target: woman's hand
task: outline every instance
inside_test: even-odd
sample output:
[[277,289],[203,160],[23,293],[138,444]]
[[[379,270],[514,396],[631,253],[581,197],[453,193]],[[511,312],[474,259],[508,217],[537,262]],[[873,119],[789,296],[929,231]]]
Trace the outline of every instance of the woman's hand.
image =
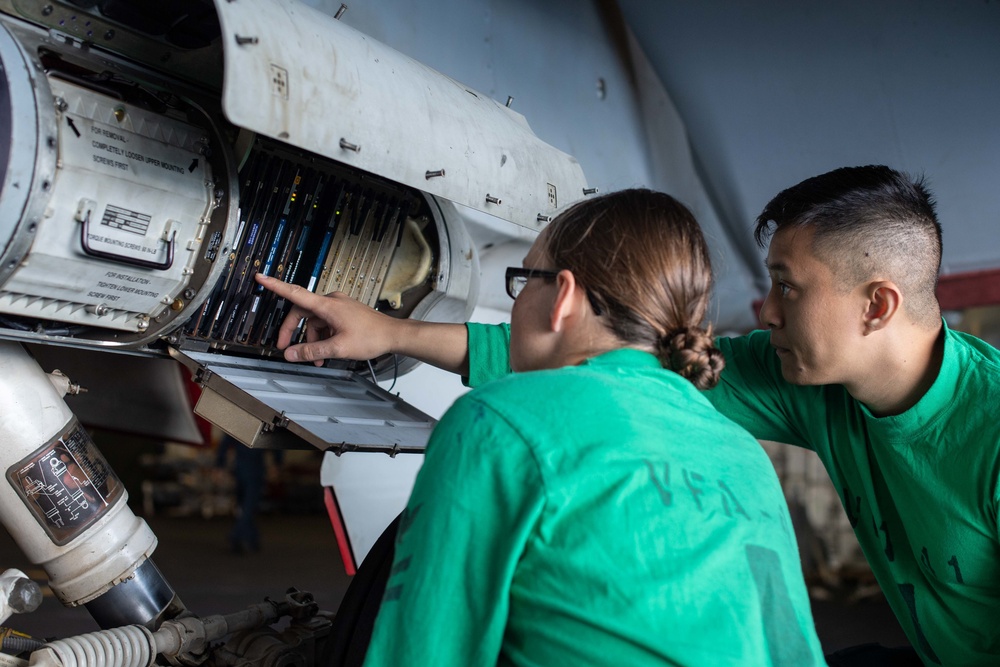
[[[255,278],[261,285],[293,304],[278,332],[277,348],[284,351],[284,358],[289,361],[311,361],[318,366],[326,359],[368,360],[393,351],[393,338],[402,321],[383,314],[338,291],[322,297],[305,289],[261,274],[256,274]],[[302,328],[305,332],[305,343],[295,343],[294,339]]]
[[[468,374],[468,342],[465,324],[435,323],[409,319],[398,319],[379,312],[341,292],[320,296],[307,289],[256,273],[258,283],[293,304],[278,332],[277,346],[288,361],[311,361],[320,367],[325,359],[369,360],[388,353],[402,354],[458,374]],[[298,343],[294,340],[304,328],[306,342]]]

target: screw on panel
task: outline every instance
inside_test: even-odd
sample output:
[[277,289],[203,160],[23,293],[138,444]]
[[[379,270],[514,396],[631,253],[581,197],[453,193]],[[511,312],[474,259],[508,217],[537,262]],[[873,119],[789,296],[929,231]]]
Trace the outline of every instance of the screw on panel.
[[341,138],[339,144],[341,149],[348,150],[356,152],[360,152],[361,148],[359,145],[348,142],[345,138]]
[[510,108],[514,99],[513,96],[508,96],[505,106],[505,107]]
[[53,10],[53,6],[51,5],[47,5],[42,9],[41,14],[44,16],[48,16],[52,14]]
[[435,170],[433,171],[429,170],[425,172],[425,178],[428,180],[435,177],[441,177],[445,176],[445,172],[444,168],[439,170]]
[[489,194],[487,194],[485,198],[486,202],[489,203],[496,204],[498,205],[502,203],[501,199],[496,197]]
[[598,188],[584,188],[583,190],[583,194],[586,195],[590,195],[598,193]]
[[125,108],[121,106],[117,106],[114,110],[114,115],[117,121],[120,123],[125,119],[126,113]]
[[103,317],[108,313],[109,307],[104,303],[96,305],[89,305],[85,306],[85,311],[98,317]]
[[255,45],[259,43],[258,37],[254,36],[244,36],[237,34],[235,38],[237,45]]
[[537,216],[536,220],[541,223],[548,222],[552,220],[551,216],[539,213]]
[[343,15],[348,8],[347,5],[342,3],[337,11],[334,16],[335,19],[340,20]]
[[115,36],[115,31],[112,29],[108,29],[104,34],[104,39],[107,40],[112,40]]
[[69,105],[62,97],[56,97],[54,101],[54,106],[58,111],[63,112],[67,110]]

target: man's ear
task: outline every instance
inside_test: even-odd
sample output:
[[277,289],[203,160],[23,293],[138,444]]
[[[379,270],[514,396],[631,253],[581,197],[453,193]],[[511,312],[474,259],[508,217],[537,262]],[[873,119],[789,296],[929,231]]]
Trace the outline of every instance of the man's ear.
[[550,327],[553,332],[561,332],[567,323],[580,314],[580,309],[582,305],[581,299],[585,298],[585,293],[570,270],[560,270],[556,278],[557,292],[550,314]]
[[865,335],[884,328],[900,312],[903,297],[897,285],[891,281],[876,281],[866,285],[867,306],[863,317],[864,323]]

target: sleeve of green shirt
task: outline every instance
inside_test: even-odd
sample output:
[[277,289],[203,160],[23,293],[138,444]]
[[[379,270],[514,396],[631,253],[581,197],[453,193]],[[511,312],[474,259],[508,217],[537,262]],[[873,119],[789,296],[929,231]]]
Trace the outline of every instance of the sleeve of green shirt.
[[770,347],[769,334],[765,331],[757,331],[745,336],[734,338],[720,338],[716,341],[725,358],[725,365],[717,387],[704,393],[720,412],[752,433],[756,438],[809,447],[808,443],[796,425],[796,420],[787,400],[790,386],[782,377],[779,358]]
[[465,385],[471,387],[478,387],[490,380],[505,376],[511,373],[509,356],[510,336],[510,324],[489,325],[474,323],[467,323],[470,371],[468,377],[462,379]]
[[507,620],[510,585],[519,558],[541,512],[543,500],[538,469],[522,437],[488,407],[467,393],[443,416],[431,437],[426,457],[400,524],[392,570],[364,666],[433,665],[437,667],[497,665]]

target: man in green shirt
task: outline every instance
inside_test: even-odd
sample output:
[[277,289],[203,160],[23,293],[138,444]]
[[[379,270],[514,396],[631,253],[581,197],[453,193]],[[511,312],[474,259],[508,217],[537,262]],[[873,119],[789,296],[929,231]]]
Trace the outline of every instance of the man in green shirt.
[[941,256],[941,232],[930,195],[922,183],[884,166],[841,169],[807,180],[777,195],[758,218],[755,237],[762,246],[772,233],[766,260],[772,284],[759,316],[767,330],[720,342],[728,364],[721,383],[707,395],[719,409],[759,437],[816,450],[840,496],[869,564],[917,654],[928,665],[995,665],[1000,663],[1000,426],[994,410],[1000,405],[1000,352],[977,338],[950,330],[943,322],[935,291]]

